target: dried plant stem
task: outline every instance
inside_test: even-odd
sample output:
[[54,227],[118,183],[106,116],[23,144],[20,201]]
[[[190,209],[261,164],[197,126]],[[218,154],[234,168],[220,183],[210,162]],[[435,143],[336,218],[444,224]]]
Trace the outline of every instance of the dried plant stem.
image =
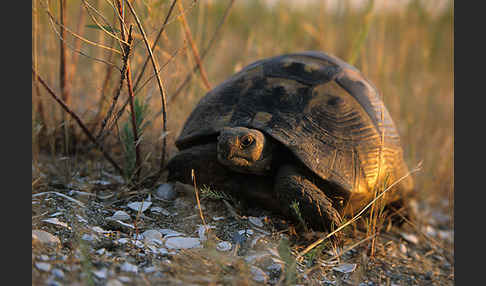
[[[163,112],[163,129],[162,131],[164,135],[167,131],[167,127],[166,94],[165,89],[160,77],[158,65],[149,43],[144,29],[141,22],[134,9],[131,3],[127,0],[127,4],[134,18],[141,33],[152,63],[153,69],[156,76],[159,89],[161,97],[162,108]],[[163,171],[165,164],[166,147],[167,143],[166,136],[161,139],[163,140],[162,145],[161,159],[159,172],[157,176],[160,177]]]
[[[79,15],[80,15],[78,20],[77,27],[78,27],[77,34],[83,34],[85,26],[85,19],[86,21],[85,13],[85,9],[83,9],[80,5]],[[71,78],[73,78],[75,74],[79,57],[79,53],[73,53],[71,60],[71,69],[69,70],[69,74]],[[75,48],[76,50],[80,50],[81,46],[81,40],[77,38],[75,41]]]
[[[129,101],[131,112],[132,132],[133,132],[135,152],[136,159],[135,164],[136,171],[135,176],[135,181],[138,181],[141,171],[141,163],[139,139],[138,133],[138,129],[136,117],[134,103],[134,95],[132,82],[130,68],[129,60],[127,60],[127,67],[126,71],[127,75],[126,74],[127,85],[129,96]],[[132,41],[132,24],[130,26],[128,37],[128,44],[130,45]]]
[[[164,31],[168,21],[172,13],[174,7],[177,1],[178,0],[173,0],[173,1],[165,18],[164,22],[157,35],[151,47],[152,51],[154,51],[157,45],[160,38]],[[146,58],[142,67],[137,77],[136,81],[134,85],[134,90],[136,91],[138,90],[138,86],[142,77],[144,73],[149,60],[150,60],[150,53]]]
[[197,187],[196,182],[195,174],[194,169],[191,169],[191,177],[193,181],[194,190],[198,207],[199,211],[200,217],[207,232],[209,233],[209,229],[205,221],[204,215],[203,215],[201,206]]
[[126,72],[128,61],[128,57],[130,50],[130,46],[128,46],[122,59],[123,62],[121,72],[119,83],[118,87],[114,95],[111,106],[110,107],[101,124],[101,126],[97,136],[97,140],[102,141],[105,134],[109,132],[104,132],[105,128],[109,121],[109,120],[113,118],[111,116],[115,107],[119,97],[127,74]]
[[183,27],[185,35],[185,37],[187,41],[191,47],[192,52],[197,65],[199,68],[200,74],[206,90],[210,90],[211,88],[206,72],[203,66],[202,67],[202,62],[197,48],[193,40],[190,28],[185,17],[185,15],[183,12],[183,7],[181,2],[178,2],[178,7],[179,11],[181,14],[179,18]]
[[[201,63],[215,42],[217,37],[218,36],[221,29],[227,18],[235,0],[231,0],[226,9],[223,16],[216,29],[210,41],[204,51],[201,54],[200,59]],[[173,102],[175,98],[179,95],[184,88],[191,80],[194,73],[199,69],[199,65],[196,65],[191,72],[187,75],[185,79],[179,86],[173,94],[169,99],[169,102]]]
[[412,174],[421,170],[421,162],[416,167],[390,185],[370,202],[358,213],[354,216],[348,221],[336,229],[325,236],[317,240],[311,244],[298,254],[298,259],[304,255],[317,246],[330,237],[343,229],[350,224],[355,221],[369,208],[379,199],[397,184]]
[[41,77],[40,77],[32,66],[32,71],[34,75],[37,79],[44,87],[48,92],[61,106],[67,113],[71,115],[78,124],[82,130],[86,135],[96,146],[102,152],[104,156],[120,174],[124,174],[122,170],[118,165],[111,157],[96,140],[95,138],[82,121],[66,104],[61,98],[56,95],[53,91]]
[[[60,67],[59,74],[60,78],[61,98],[67,105],[71,105],[71,101],[67,67],[68,63],[67,51],[65,41],[64,42],[65,37],[66,13],[66,0],[59,0],[60,7],[60,37],[59,41],[60,45]],[[64,149],[64,154],[69,154],[69,143],[71,127],[64,113],[62,113],[62,117],[64,136],[63,135]]]

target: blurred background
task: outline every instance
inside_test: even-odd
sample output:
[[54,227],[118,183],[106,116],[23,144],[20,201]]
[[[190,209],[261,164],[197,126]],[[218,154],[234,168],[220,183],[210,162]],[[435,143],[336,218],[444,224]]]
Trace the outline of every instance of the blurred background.
[[[408,165],[412,168],[422,161],[423,170],[414,175],[420,199],[449,213],[453,224],[453,192],[454,184],[453,161],[454,122],[453,47],[453,1],[441,0],[378,1],[338,0],[321,1],[235,0],[179,0],[175,5],[154,51],[167,97],[167,133],[162,135],[161,98],[150,61],[138,85],[136,96],[145,108],[147,124],[140,141],[144,171],[156,168],[160,159],[161,137],[166,135],[168,158],[176,152],[174,141],[187,117],[202,96],[232,74],[256,60],[285,53],[307,50],[319,50],[335,55],[357,67],[378,88],[400,132]],[[64,18],[62,26],[59,1],[33,0],[32,61],[35,69],[58,95],[67,93],[66,102],[96,133],[119,85],[121,72],[114,67],[122,68],[122,60],[118,39],[120,32],[115,12],[115,1],[87,0],[64,1]],[[33,164],[41,163],[45,159],[65,156],[64,144],[70,144],[72,158],[70,168],[75,172],[77,161],[84,160],[86,153],[94,153],[88,144],[82,144],[84,136],[75,123],[70,143],[59,139],[66,114],[37,81],[32,82],[32,144]],[[131,2],[140,18],[150,43],[154,42],[172,6],[172,0],[145,0]],[[130,12],[125,11],[126,22],[133,24],[133,48],[130,59],[131,74],[135,82],[148,55],[142,37]],[[118,146],[129,115],[125,112],[104,142],[117,160],[122,160],[124,149]],[[60,55],[60,28],[64,26],[65,59],[63,64]],[[117,107],[117,111],[129,94],[124,86]],[[197,53],[202,67],[187,81],[197,63]],[[64,84],[60,75],[61,65],[65,68]]]

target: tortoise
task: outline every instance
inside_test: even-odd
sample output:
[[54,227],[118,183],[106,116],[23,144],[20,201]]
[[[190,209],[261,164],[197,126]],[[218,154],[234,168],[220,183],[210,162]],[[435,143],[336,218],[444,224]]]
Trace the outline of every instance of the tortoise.
[[200,101],[189,116],[175,144],[179,151],[168,163],[168,180],[192,184],[191,170],[195,171],[198,185],[208,185],[236,195],[292,218],[297,216],[294,203],[298,203],[299,214],[313,229],[329,231],[340,224],[344,216],[355,214],[374,198],[374,191],[398,181],[383,197],[386,204],[397,207],[405,205],[407,196],[413,191],[413,179],[409,176],[397,130],[374,85],[363,76],[355,67],[332,55],[317,51],[305,51],[266,58],[248,65],[207,93]]

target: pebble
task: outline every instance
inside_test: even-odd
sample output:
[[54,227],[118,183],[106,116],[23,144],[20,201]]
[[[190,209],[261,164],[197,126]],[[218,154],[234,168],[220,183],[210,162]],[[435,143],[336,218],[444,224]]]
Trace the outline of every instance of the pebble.
[[177,191],[176,193],[175,189],[172,184],[166,183],[164,183],[159,186],[156,191],[156,196],[161,199],[163,200],[170,201],[174,200],[177,196]]
[[126,272],[138,273],[138,268],[137,266],[132,264],[128,262],[126,262],[121,265],[120,270]]
[[123,284],[119,281],[116,279],[109,279],[111,280],[107,281],[106,286],[123,286]]
[[119,276],[118,279],[123,282],[127,283],[131,281],[132,280],[128,277],[124,276]]
[[401,233],[401,235],[403,238],[409,242],[414,243],[412,244],[416,244],[418,243],[418,239],[416,235],[412,234],[405,233]]
[[43,219],[42,221],[45,222],[55,225],[70,229],[70,228],[66,223],[61,221],[57,218],[54,217],[54,218]]
[[184,237],[171,237],[166,240],[165,245],[168,249],[188,249],[192,248],[201,247],[201,244],[198,238]]
[[159,229],[159,231],[165,238],[177,236],[184,236],[185,234],[169,229]]
[[43,262],[36,262],[35,264],[36,268],[42,271],[43,271],[47,272],[51,270],[52,267],[51,264]]
[[106,249],[105,248],[102,248],[98,249],[95,253],[99,255],[103,255],[106,251]]
[[154,229],[149,229],[151,230],[147,230],[144,232],[142,234],[144,238],[144,242],[148,244],[154,244],[161,245],[162,243],[163,236],[162,235],[159,231]]
[[203,225],[198,225],[198,230],[197,230],[200,241],[206,241],[207,239],[206,235],[206,231],[210,229],[214,229],[217,227],[213,226],[207,226],[207,228]]
[[106,279],[108,274],[108,272],[107,268],[101,268],[103,269],[92,271],[92,272],[97,278],[102,279]]
[[126,221],[131,219],[130,215],[123,211],[119,210],[120,211],[116,211],[111,217],[108,217],[111,219],[123,221]]
[[146,201],[142,202],[132,202],[127,205],[127,207],[137,212],[138,212],[140,209],[142,213],[146,211],[152,204],[153,203],[149,201]]
[[65,275],[64,276],[64,272],[60,269],[56,268],[51,271],[51,272],[56,278],[63,279]]
[[149,210],[152,212],[155,212],[160,213],[166,216],[170,216],[171,214],[170,212],[165,209],[161,207],[157,207],[159,206],[155,207],[153,207]]
[[332,268],[335,271],[343,273],[350,273],[354,271],[355,270],[357,265],[355,264],[344,263]]
[[407,254],[407,248],[405,244],[401,243],[400,246],[400,250],[403,254]]
[[49,246],[56,246],[60,245],[60,241],[58,237],[51,234],[45,231],[41,230],[32,230],[32,241],[35,242]]
[[120,229],[125,232],[129,232],[135,229],[135,226],[131,224],[123,222],[124,221],[113,219],[107,219],[108,224],[112,227],[116,229]]
[[248,217],[249,222],[254,225],[258,227],[262,227],[264,226],[261,218],[255,217],[249,216],[251,217]]
[[255,266],[251,266],[250,269],[251,274],[253,275],[252,278],[254,281],[262,283],[266,283],[267,279],[268,281],[268,276],[264,271],[259,268]]
[[233,245],[229,242],[227,241],[222,241],[217,244],[216,248],[218,251],[222,251],[222,252],[231,250],[232,246]]

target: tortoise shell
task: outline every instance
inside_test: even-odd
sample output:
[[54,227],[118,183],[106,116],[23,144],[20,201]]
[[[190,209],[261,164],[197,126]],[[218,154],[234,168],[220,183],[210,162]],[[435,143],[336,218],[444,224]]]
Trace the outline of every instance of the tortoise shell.
[[[224,126],[233,127],[240,126],[257,129],[269,135],[286,147],[303,163],[320,178],[330,181],[351,192],[347,212],[356,211],[370,200],[376,187],[386,182],[389,184],[407,175],[408,169],[403,159],[403,153],[398,132],[376,89],[356,68],[333,56],[320,52],[308,51],[283,55],[261,60],[247,66],[207,93],[200,101],[188,118],[179,137],[176,141],[176,146],[181,150],[199,144],[217,134]],[[412,178],[408,176],[387,193],[387,201],[394,201],[413,189]]]

